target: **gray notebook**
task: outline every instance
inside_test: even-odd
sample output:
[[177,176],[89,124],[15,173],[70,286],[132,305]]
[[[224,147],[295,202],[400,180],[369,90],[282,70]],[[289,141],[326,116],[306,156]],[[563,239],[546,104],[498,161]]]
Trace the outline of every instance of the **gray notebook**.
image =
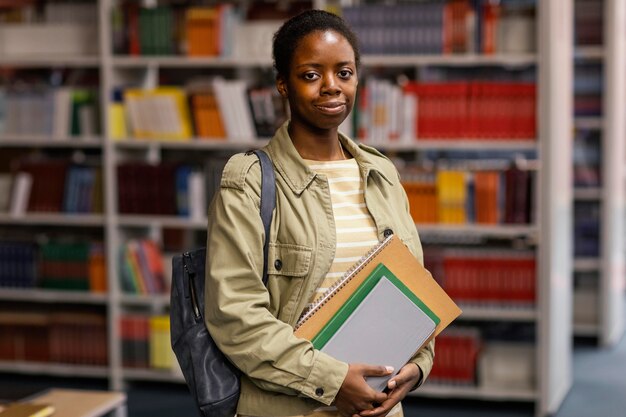
[[[421,346],[432,336],[439,321],[436,315],[400,282],[384,265],[380,264],[361,285],[349,299],[313,340],[313,344],[322,351],[340,360],[350,363],[390,366],[394,368],[394,375],[401,369]],[[368,384],[373,388],[380,391],[384,389],[391,376],[368,378]]]

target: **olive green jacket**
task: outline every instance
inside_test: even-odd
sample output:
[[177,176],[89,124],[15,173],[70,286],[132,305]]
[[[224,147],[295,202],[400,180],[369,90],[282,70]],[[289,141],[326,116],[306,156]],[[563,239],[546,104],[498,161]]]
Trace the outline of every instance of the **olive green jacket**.
[[[262,282],[264,231],[259,212],[260,192],[260,165],[255,155],[237,154],[230,159],[223,172],[220,190],[209,210],[206,281],[205,308],[205,323],[218,346],[243,373],[238,414],[257,416],[288,416],[306,414],[321,406],[332,403],[347,373],[348,365],[314,349],[309,341],[294,336],[293,327],[333,262],[336,244],[335,226],[328,183],[326,177],[309,170],[290,140],[285,122],[265,149],[273,161],[276,174],[276,207],[272,220],[268,264],[269,281],[266,289]],[[365,186],[365,202],[376,224],[380,241],[392,231],[407,245],[418,259],[423,260],[421,245],[414,223],[409,215],[408,202],[394,165],[384,156],[370,147],[356,144],[344,136],[340,136],[341,143],[357,161]],[[434,343],[430,343],[412,359],[422,370],[424,382],[432,367]]]

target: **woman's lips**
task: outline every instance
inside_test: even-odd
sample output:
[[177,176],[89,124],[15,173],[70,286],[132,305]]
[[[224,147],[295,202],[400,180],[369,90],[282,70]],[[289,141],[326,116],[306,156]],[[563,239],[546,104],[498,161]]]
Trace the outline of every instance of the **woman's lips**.
[[345,102],[324,102],[326,103],[317,104],[316,107],[317,108],[324,113],[329,114],[338,114],[343,112],[346,106]]

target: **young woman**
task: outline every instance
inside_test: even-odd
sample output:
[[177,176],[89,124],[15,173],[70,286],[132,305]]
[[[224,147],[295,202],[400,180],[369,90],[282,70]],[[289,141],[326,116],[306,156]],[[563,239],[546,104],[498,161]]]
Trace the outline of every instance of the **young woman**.
[[212,290],[206,294],[206,325],[219,347],[243,373],[238,415],[257,417],[309,415],[377,417],[387,415],[402,415],[400,402],[410,390],[420,385],[430,372],[433,360],[433,343],[423,349],[389,381],[387,393],[376,392],[367,385],[365,377],[388,375],[394,371],[383,364],[350,364],[339,361],[313,348],[309,341],[295,337],[292,330],[303,310],[371,247],[394,232],[421,261],[422,249],[396,169],[388,159],[372,148],[356,144],[338,131],[338,127],[348,116],[354,104],[358,81],[359,51],[355,36],[340,17],[313,9],[288,20],[275,35],[273,47],[278,92],[290,103],[291,117],[278,131],[265,149],[272,159],[276,173],[276,207],[271,228],[268,267],[269,281],[266,289],[262,282],[264,231],[259,213],[260,169],[256,156],[241,154],[232,157],[223,172],[220,190],[209,213],[207,284]]

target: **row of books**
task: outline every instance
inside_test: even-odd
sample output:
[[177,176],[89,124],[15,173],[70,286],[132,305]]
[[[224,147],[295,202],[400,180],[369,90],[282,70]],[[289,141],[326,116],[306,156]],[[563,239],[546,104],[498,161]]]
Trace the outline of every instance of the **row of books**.
[[594,201],[579,201],[574,203],[573,234],[573,242],[574,256],[579,257],[595,257],[599,256],[600,248],[600,226],[601,208],[599,203]]
[[206,216],[208,204],[218,188],[222,170],[228,159],[219,157],[214,157],[206,160],[203,166],[194,166],[172,162],[164,162],[158,165],[153,165],[141,162],[127,162],[117,166],[118,184],[118,208],[120,213],[129,214],[143,214],[176,215],[186,217],[195,220],[203,220]]
[[18,161],[15,173],[11,174],[0,174],[0,189],[7,191],[4,198],[0,198],[0,211],[10,212],[16,216],[28,212],[101,213],[103,209],[102,182],[102,173],[100,167],[88,165],[76,164],[64,159],[26,159]]
[[517,308],[526,308],[534,306],[536,302],[536,257],[534,251],[528,250],[517,250],[502,248],[494,249],[427,247],[425,251],[425,261],[427,269],[433,274],[449,296],[459,305],[494,306]]
[[529,333],[521,326],[508,326],[504,333],[500,334],[500,330],[490,331],[484,326],[471,324],[464,326],[452,326],[437,337],[435,347],[436,360],[426,383],[430,385],[461,386],[469,386],[488,389],[512,389],[531,390],[535,388],[537,383],[535,351],[532,340],[526,336],[510,339],[505,333],[512,331],[522,334]]
[[573,152],[573,179],[575,187],[599,187],[602,181],[601,174],[601,132],[597,130],[590,130],[578,129],[575,134]]
[[[413,142],[416,138],[435,139],[473,138],[478,139],[534,139],[536,135],[536,88],[534,83],[461,81],[457,82],[431,82],[425,83],[409,82],[401,86],[386,80],[372,79],[365,82],[352,115],[358,138],[368,143],[377,144],[393,141]],[[125,136],[124,130],[134,137],[189,140],[194,135],[203,138],[228,138],[233,141],[272,136],[277,127],[288,117],[288,107],[272,86],[248,87],[244,80],[226,80],[219,77],[198,83],[188,92],[183,87],[161,87],[151,90],[129,89],[124,92],[124,104],[128,125],[125,129],[118,127],[126,121],[114,117],[111,130]]]
[[0,22],[23,23],[34,23],[38,22],[55,23],[76,23],[76,22],[93,25],[98,24],[98,10],[97,5],[90,2],[70,1],[50,1],[40,4],[30,1],[9,1],[1,3],[4,7],[0,9]]
[[64,242],[55,240],[40,244],[29,242],[14,242],[8,241],[0,242],[0,287],[9,288],[41,288],[98,292],[107,292],[105,259],[103,244],[96,242]]
[[401,86],[387,80],[367,79],[364,86],[360,89],[358,103],[353,113],[358,138],[367,143],[375,144],[384,144],[393,141],[411,143],[418,139],[451,139],[460,138],[487,139],[534,139],[536,135],[536,92],[534,83],[465,81],[453,82],[408,82]]
[[175,8],[163,5],[155,7],[140,7],[137,2],[125,1],[113,8],[111,19],[113,35],[113,49],[115,54],[144,55],[168,55],[184,53],[189,56],[215,56],[232,54],[235,27],[240,21],[239,15],[232,4],[223,4],[216,6],[195,6],[184,8]]
[[[186,140],[194,136],[202,138],[221,139],[227,138],[234,141],[246,141],[258,137],[270,137],[287,117],[287,105],[273,87],[266,86],[254,87],[248,86],[245,80],[226,80],[219,77],[209,80],[195,80],[187,88],[175,87],[159,87],[151,90],[131,89],[125,90],[123,95],[126,120],[118,118],[111,120],[113,132],[118,132],[119,139],[129,134],[134,138]],[[127,126],[119,128],[127,121]]]
[[268,59],[271,55],[271,46],[272,36],[283,21],[278,19],[264,19],[246,20],[244,11],[229,2],[216,5],[160,5],[153,7],[142,7],[135,1],[124,1],[113,8],[111,19],[113,50],[115,54],[126,55],[185,55],[193,57],[204,56],[212,56],[254,58]]
[[484,53],[533,52],[534,13],[506,8],[506,2],[501,3],[482,0],[448,0],[439,2],[406,3],[391,5],[382,4],[347,7],[342,9],[343,16],[351,24],[360,40],[364,53],[379,54],[427,54],[456,53]]
[[428,379],[428,384],[439,385],[460,385],[475,386],[477,383],[477,372],[478,358],[482,345],[482,341],[479,330],[474,328],[459,328],[451,327],[436,338],[435,349],[436,360],[434,364]]
[[503,170],[483,170],[471,171],[455,169],[440,169],[435,172],[413,173],[407,170],[402,172],[402,183],[408,196],[411,213],[415,223],[422,224],[438,223],[455,224],[529,224],[532,220],[532,205],[534,189],[533,173],[513,166]]
[[603,41],[603,29],[604,1],[600,0],[575,0],[574,5],[574,39],[576,45],[584,46],[593,45],[593,46],[602,45]]
[[94,137],[100,130],[98,112],[98,100],[96,91],[88,88],[76,87],[61,87],[55,88],[36,85],[24,85],[24,86],[4,88],[0,86],[0,135],[25,135],[48,136],[55,139],[59,139],[71,137]]
[[164,294],[169,292],[169,286],[165,281],[165,276],[163,260],[161,251],[159,247],[155,242],[145,239],[131,239],[124,244],[120,249],[119,254],[119,274],[121,287],[124,292],[130,294]]
[[173,352],[170,346],[170,325],[168,316],[123,315],[120,319],[120,333],[122,352],[122,363],[124,367],[133,368],[147,368],[177,370],[178,366],[174,358]]
[[582,117],[602,116],[602,94],[604,81],[602,64],[585,62],[576,62],[574,68],[574,116]]
[[3,309],[0,313],[0,360],[10,361],[44,362],[85,365],[104,366],[108,363],[106,320],[105,314],[90,311],[71,310],[39,311],[9,311]]

